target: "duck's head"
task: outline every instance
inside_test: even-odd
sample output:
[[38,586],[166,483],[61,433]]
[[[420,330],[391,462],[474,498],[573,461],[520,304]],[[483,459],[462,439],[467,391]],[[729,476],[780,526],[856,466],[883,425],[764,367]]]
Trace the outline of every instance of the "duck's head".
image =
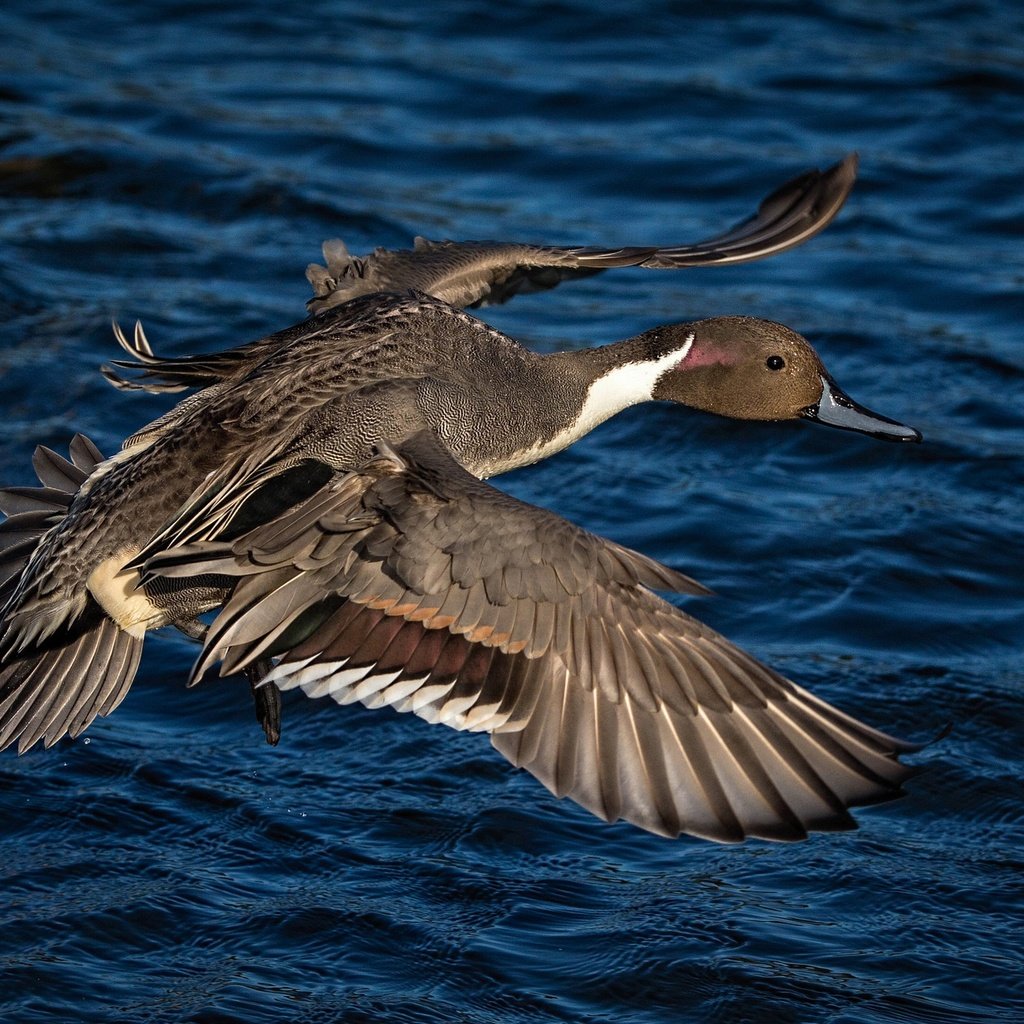
[[718,317],[655,331],[660,346],[673,346],[679,357],[659,376],[652,393],[653,399],[674,401],[698,409],[732,418],[771,421],[802,418],[888,440],[920,442],[921,432],[861,407],[839,388],[808,341],[782,324],[749,317]]

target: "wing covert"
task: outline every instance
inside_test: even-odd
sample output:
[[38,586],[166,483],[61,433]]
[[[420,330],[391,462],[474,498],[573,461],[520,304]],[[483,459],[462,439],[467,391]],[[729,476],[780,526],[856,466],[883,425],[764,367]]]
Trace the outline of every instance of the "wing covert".
[[687,577],[500,492],[462,470],[426,433],[381,452],[356,473],[339,474],[291,509],[231,540],[202,540],[149,555],[146,573],[176,577],[215,572],[238,580],[210,630],[194,678],[216,663],[228,674],[269,656],[277,660],[264,682],[372,707],[387,705],[460,729],[490,732],[495,748],[548,786],[610,821],[620,817],[660,834],[690,833],[729,842],[751,835],[777,839],[802,838],[808,830],[854,827],[846,807],[893,797],[910,771],[896,757],[910,747],[852,719],[794,685],[652,591],[698,589]]

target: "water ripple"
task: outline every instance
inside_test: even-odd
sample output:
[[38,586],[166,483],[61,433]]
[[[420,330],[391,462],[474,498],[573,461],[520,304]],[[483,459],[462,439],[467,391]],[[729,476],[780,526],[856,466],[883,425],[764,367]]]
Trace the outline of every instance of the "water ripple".
[[308,290],[301,274],[325,237],[343,236],[354,251],[408,244],[414,234],[602,243],[686,240],[739,220],[774,181],[857,148],[863,161],[855,194],[827,233],[776,261],[676,275],[636,271],[582,281],[485,312],[488,320],[546,351],[617,339],[658,323],[726,312],[782,319],[808,335],[854,398],[922,428],[927,444],[898,448],[801,424],[749,425],[651,407],[631,410],[556,460],[508,477],[506,488],[696,575],[719,596],[685,606],[817,692],[883,729],[932,743],[912,759],[924,768],[901,802],[860,812],[861,832],[796,845],[675,843],[597,821],[509,767],[484,741],[389,714],[286,696],[282,745],[264,746],[242,682],[182,686],[193,652],[178,638],[156,637],[127,701],[79,741],[0,760],[1,1012],[17,1022],[508,1022],[829,1021],[838,1024],[1012,1022],[1023,1015],[1021,750],[1022,361],[1024,192],[1019,185],[1024,19],[1009,3],[774,4],[745,0],[722,12],[658,0],[597,6],[582,1],[363,5],[320,0],[296,8],[154,0],[125,11],[107,0],[47,0],[0,10],[0,305],[4,311],[0,369],[7,442],[0,455],[4,481],[28,483],[34,444],[63,448],[75,428],[94,435],[105,450],[164,408],[159,400],[111,393],[95,367],[114,353],[109,320],[142,318],[157,349],[177,354],[232,346],[300,319]]

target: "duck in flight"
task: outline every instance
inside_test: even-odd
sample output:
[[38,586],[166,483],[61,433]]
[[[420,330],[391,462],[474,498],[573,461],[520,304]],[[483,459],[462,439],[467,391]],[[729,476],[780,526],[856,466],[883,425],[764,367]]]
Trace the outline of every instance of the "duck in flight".
[[[585,277],[616,267],[670,269],[728,264],[765,258],[801,244],[825,228],[838,213],[854,185],[858,161],[854,153],[824,171],[810,170],[783,184],[762,201],[757,212],[725,232],[700,242],[666,247],[561,247],[518,243],[431,241],[417,237],[412,250],[378,249],[366,257],[352,257],[342,241],[335,239],[323,243],[326,266],[310,265],[306,273],[315,293],[307,307],[314,316],[359,296],[379,292],[422,291],[456,307],[467,308],[504,303],[517,294],[551,289],[564,280]],[[165,360],[155,355],[139,325],[130,339],[115,326],[115,337],[132,359],[114,360],[102,372],[118,389],[173,393],[192,387],[207,387],[231,376],[235,379],[262,359],[267,344],[250,344],[227,352]],[[138,376],[126,377],[118,369],[143,370]]]
[[486,478],[555,454],[625,407],[654,399],[748,421],[803,419],[897,441],[919,441],[918,432],[855,404],[841,391],[807,341],[782,325],[747,317],[724,317],[659,327],[610,346],[539,355],[436,296],[409,292],[361,295],[270,337],[217,356],[160,364],[158,384],[201,388],[106,459],[84,437],[73,440],[68,461],[42,448],[34,460],[42,486],[0,491],[0,506],[9,515],[0,537],[0,747],[50,745],[115,709],[133,681],[146,632],[171,624],[203,644],[191,677],[245,672],[261,696],[265,729],[276,730],[277,689],[412,712],[429,721],[487,734],[502,755],[607,821],[621,818],[665,836],[687,833],[720,841],[804,838],[809,831],[855,828],[848,807],[893,798],[910,772],[898,755],[913,748],[841,712],[782,677],[656,593],[704,593],[685,575],[493,488]]

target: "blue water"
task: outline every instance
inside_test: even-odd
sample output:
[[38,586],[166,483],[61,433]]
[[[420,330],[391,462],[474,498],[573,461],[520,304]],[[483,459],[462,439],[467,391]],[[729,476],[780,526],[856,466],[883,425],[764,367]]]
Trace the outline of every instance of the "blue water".
[[193,651],[174,635],[154,639],[126,702],[78,741],[0,759],[0,1015],[4,1021],[219,1022],[788,1022],[956,1024],[1024,1020],[1024,731],[1021,690],[1024,439],[1024,12],[1004,2],[655,3],[525,2],[230,4],[7,1],[0,12],[0,480],[27,483],[35,443],[61,448],[81,429],[108,451],[167,404],[110,390],[95,368],[114,353],[109,321],[142,319],[157,350],[175,354],[235,345],[298,320],[308,293],[302,271],[326,236],[342,236],[355,252],[425,236],[587,243],[668,243],[700,237],[745,216],[765,191],[801,170],[859,150],[862,172],[850,202],[831,229],[799,250],[752,266],[662,274],[625,270],[485,311],[486,319],[543,350],[615,340],[659,323],[727,312],[784,320],[813,340],[843,388],[867,406],[921,428],[926,444],[900,447],[805,424],[753,425],[652,406],[629,411],[566,453],[503,482],[513,492],[687,570],[718,592],[693,611],[798,681],[875,725],[918,740],[954,730],[915,759],[927,767],[901,802],[859,812],[861,831],[791,845],[672,842],[593,818],[512,769],[483,740],[389,713],[288,698],[280,747],[264,746],[242,682],[182,687]]

